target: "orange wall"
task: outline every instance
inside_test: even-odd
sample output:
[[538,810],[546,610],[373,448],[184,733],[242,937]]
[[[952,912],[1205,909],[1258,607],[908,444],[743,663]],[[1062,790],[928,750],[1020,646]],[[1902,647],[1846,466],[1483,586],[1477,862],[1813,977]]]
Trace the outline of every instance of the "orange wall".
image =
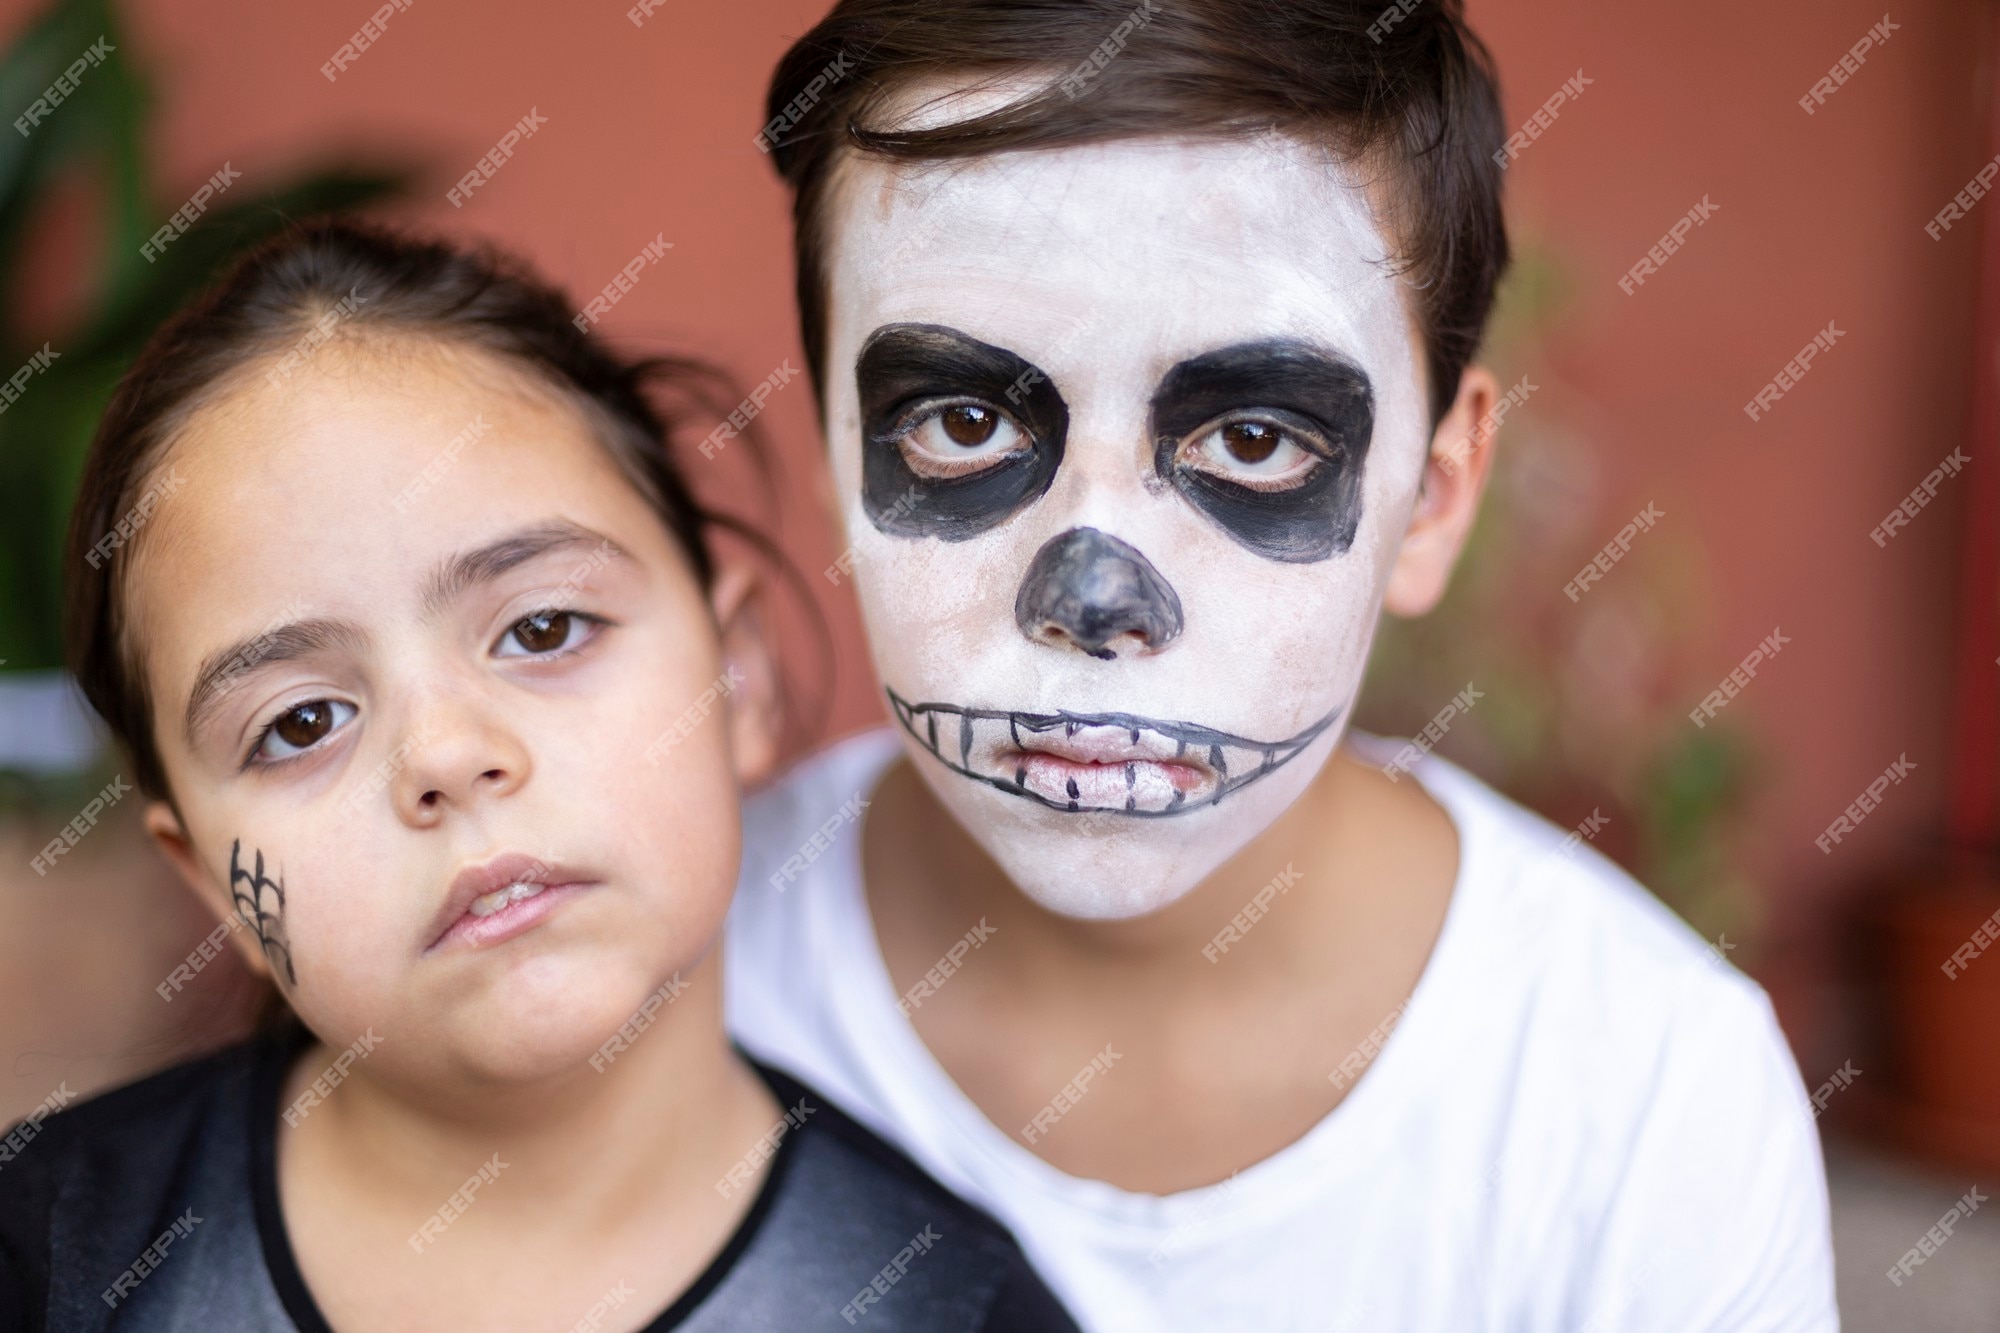
[[[1496,51],[1515,124],[1580,67],[1593,83],[1508,173],[1515,233],[1565,258],[1573,299],[1540,355],[1561,391],[1533,407],[1571,422],[1600,454],[1619,515],[1653,498],[1706,549],[1713,576],[1713,616],[1686,649],[1717,680],[1776,624],[1795,642],[1732,708],[1770,759],[1748,855],[1773,894],[1768,923],[1777,948],[1762,967],[1797,1038],[1820,1029],[1825,921],[1856,873],[1906,849],[1941,823],[1959,498],[1952,489],[1884,551],[1866,534],[1964,434],[1971,368],[1972,226],[1933,243],[1921,227],[1994,149],[1982,143],[1990,5],[1928,0],[1893,11],[1901,29],[1812,117],[1794,103],[1881,14],[1878,0],[1699,0],[1678,5],[1472,0],[1473,20]],[[333,84],[318,70],[371,11],[368,2],[293,6],[234,0],[149,0],[132,5],[135,48],[161,82],[163,190],[173,197],[229,160],[251,181],[306,158],[363,149],[414,158],[432,169],[410,217],[507,242],[578,294],[596,290],[658,232],[675,245],[607,321],[614,334],[696,348],[754,382],[799,353],[793,326],[785,199],[753,139],[767,71],[826,0],[667,5],[635,29],[622,3],[418,0]],[[829,606],[838,639],[836,732],[872,722],[878,706],[848,598],[818,578],[836,551],[813,495],[818,444],[808,387],[781,391],[765,417],[787,467],[785,543]],[[1834,858],[1820,855],[1812,840],[1873,775],[1905,751],[1918,771]],[[1831,318],[1847,335],[1765,422],[1750,423],[1740,406]],[[444,190],[532,106],[549,122],[463,210],[445,204]],[[1674,220],[1707,195],[1719,210],[1653,282],[1627,298],[1615,281]],[[0,3],[0,30],[17,29],[25,6]]]

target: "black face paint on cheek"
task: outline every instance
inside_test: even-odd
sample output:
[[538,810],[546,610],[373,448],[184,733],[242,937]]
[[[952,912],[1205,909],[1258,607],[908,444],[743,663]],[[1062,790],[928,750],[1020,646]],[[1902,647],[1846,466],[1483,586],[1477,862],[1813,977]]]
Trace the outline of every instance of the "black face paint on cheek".
[[[862,501],[871,521],[884,534],[963,541],[997,526],[1042,495],[1052,483],[1063,454],[1068,418],[1067,406],[1046,374],[1015,354],[943,325],[891,324],[876,330],[861,348],[855,370],[862,429]],[[1031,438],[1028,449],[960,477],[940,478],[920,476],[907,462],[900,439],[926,401],[984,404],[1013,419]]]
[[[1373,423],[1372,389],[1367,375],[1358,367],[1300,339],[1273,339],[1222,348],[1182,362],[1166,374],[1150,405],[1156,472],[1241,545],[1274,561],[1312,563],[1349,549],[1357,530],[1362,512],[1361,481]],[[1244,420],[1276,425],[1320,461],[1300,483],[1287,489],[1260,490],[1181,461],[1179,451],[1194,433],[1237,411]]]
[[254,928],[265,956],[275,972],[282,966],[284,981],[291,986],[296,987],[296,976],[283,918],[285,895],[282,879],[272,880],[265,875],[264,856],[260,849],[255,855],[254,870],[244,870],[240,864],[240,839],[232,843],[230,882],[233,904],[243,920]]

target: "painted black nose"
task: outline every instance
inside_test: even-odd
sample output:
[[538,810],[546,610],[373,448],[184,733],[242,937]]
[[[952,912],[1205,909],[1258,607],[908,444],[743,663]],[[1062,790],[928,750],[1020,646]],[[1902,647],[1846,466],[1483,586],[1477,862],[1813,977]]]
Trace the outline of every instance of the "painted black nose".
[[1059,646],[1066,640],[1097,659],[1114,659],[1118,654],[1112,645],[1126,635],[1147,649],[1158,650],[1180,634],[1183,627],[1182,609],[1174,589],[1138,550],[1113,536],[1088,527],[1071,529],[1047,541],[1030,563],[1016,599],[1016,619],[1023,633],[1033,641]]

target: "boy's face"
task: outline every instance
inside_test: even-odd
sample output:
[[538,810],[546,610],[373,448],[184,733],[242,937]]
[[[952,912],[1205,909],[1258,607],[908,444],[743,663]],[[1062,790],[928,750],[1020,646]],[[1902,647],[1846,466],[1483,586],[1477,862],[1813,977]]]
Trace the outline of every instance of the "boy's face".
[[829,207],[827,417],[836,484],[875,662],[914,763],[934,792],[1023,891],[1048,908],[1083,918],[1133,917],[1175,900],[1271,824],[1314,778],[1344,729],[1431,445],[1420,343],[1362,178],[1306,145],[1274,137],[1250,142],[1131,141],[911,167],[853,158]]
[[[369,1069],[414,1080],[513,1080],[575,1067],[677,971],[700,963],[721,926],[737,864],[739,826],[733,709],[712,688],[725,671],[708,601],[659,519],[616,468],[577,411],[486,355],[399,344],[384,351],[334,342],[276,389],[257,370],[196,417],[168,458],[185,482],[144,532],[130,604],[155,706],[155,733],[181,816],[156,803],[147,818],[184,874],[223,909],[233,901],[256,921],[235,938],[266,961],[299,1014],[335,1049],[373,1028],[383,1043]],[[706,723],[675,729],[704,703]]]

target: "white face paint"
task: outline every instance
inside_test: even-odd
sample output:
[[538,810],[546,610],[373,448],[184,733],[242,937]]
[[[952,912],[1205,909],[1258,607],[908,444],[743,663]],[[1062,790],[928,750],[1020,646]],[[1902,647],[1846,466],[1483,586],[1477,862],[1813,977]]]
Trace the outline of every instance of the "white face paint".
[[1390,569],[1414,504],[1429,437],[1420,344],[1360,175],[1314,147],[1275,137],[1245,142],[1134,141],[915,166],[851,159],[829,206],[827,408],[833,467],[875,663],[917,769],[942,802],[1027,895],[1052,911],[1087,918],[1134,917],[1173,902],[1274,822],[1319,771],[1348,721]]

